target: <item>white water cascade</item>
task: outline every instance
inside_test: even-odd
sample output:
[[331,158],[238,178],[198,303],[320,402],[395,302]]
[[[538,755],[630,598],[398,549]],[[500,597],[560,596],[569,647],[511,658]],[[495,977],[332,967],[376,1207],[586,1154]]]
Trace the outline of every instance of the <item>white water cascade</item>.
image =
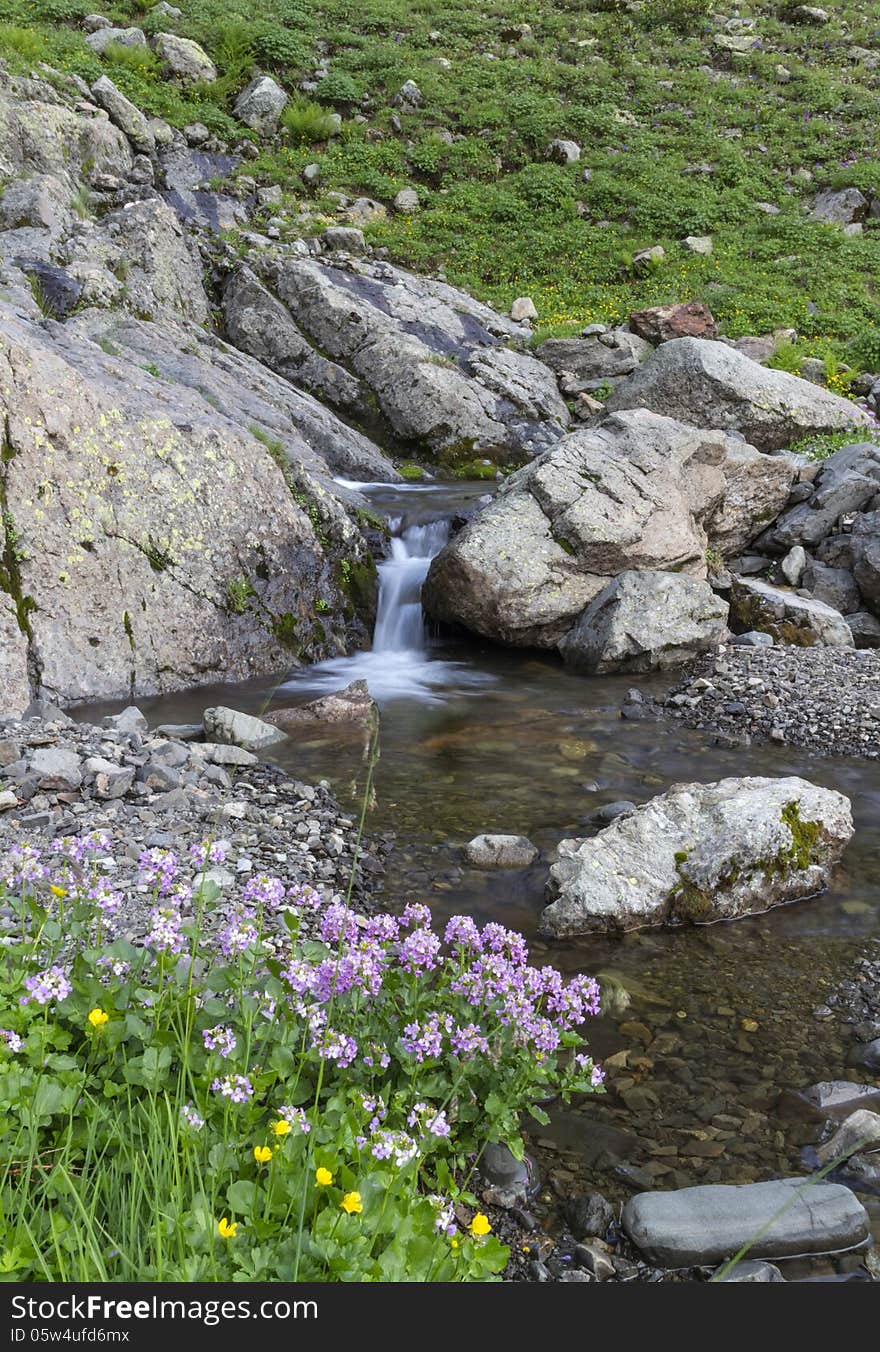
[[[449,540],[450,518],[407,522],[406,516],[393,515],[388,517],[391,536],[389,556],[378,565],[379,594],[372,649],[349,657],[331,659],[301,672],[283,687],[291,692],[325,694],[360,678],[367,681],[372,695],[380,703],[409,698],[425,702],[440,702],[453,691],[488,683],[492,678],[466,664],[444,660],[430,642],[421,602],[421,590],[431,562]],[[403,501],[416,497],[416,486],[347,485],[364,493],[394,490],[399,513]],[[423,511],[432,490],[420,487],[419,508]]]
[[373,654],[413,652],[425,653],[427,649],[427,635],[421,601],[421,589],[432,560],[448,541],[450,525],[449,520],[438,520],[425,524],[405,526],[399,519],[389,521],[392,534],[390,557],[379,565],[379,598],[373,642]]

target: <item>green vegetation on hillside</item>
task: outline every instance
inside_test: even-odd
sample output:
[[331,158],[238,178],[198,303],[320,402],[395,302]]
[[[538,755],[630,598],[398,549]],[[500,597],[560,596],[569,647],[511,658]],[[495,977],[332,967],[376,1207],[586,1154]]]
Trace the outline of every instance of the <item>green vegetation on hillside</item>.
[[[794,22],[790,6],[775,4],[712,12],[704,0],[585,0],[359,0],[179,0],[184,13],[175,30],[202,43],[219,67],[220,80],[184,92],[162,78],[158,63],[99,58],[86,47],[78,19],[95,6],[85,0],[6,0],[0,51],[17,70],[34,64],[33,33],[41,34],[44,60],[91,80],[104,70],[140,105],[178,125],[198,119],[225,137],[246,134],[231,116],[235,96],[255,70],[268,70],[295,96],[304,80],[308,99],[344,116],[340,134],[316,143],[321,120],[297,101],[293,133],[263,142],[261,159],[242,168],[332,217],[337,206],[330,193],[375,197],[388,207],[388,216],[367,226],[368,237],[402,263],[429,273],[443,269],[449,280],[505,308],[518,295],[533,296],[543,332],[624,318],[632,308],[675,300],[704,299],[731,337],[791,326],[800,335],[799,352],[831,353],[873,370],[880,352],[880,218],[868,219],[860,236],[808,220],[808,202],[820,188],[850,186],[880,193],[876,124],[880,61],[880,27],[870,7],[842,0],[822,26]],[[131,0],[104,7],[108,18],[157,32],[168,22]],[[560,165],[547,159],[548,144],[559,136],[579,143],[580,161]],[[667,257],[641,276],[631,265],[635,253],[660,243]],[[392,200],[403,187],[416,187],[421,206],[410,214],[394,214]],[[395,107],[394,97],[408,79],[422,91],[419,106]],[[712,235],[711,255],[691,254],[680,242],[688,235]],[[714,39],[744,36],[758,45],[742,53],[725,50]],[[321,165],[320,188],[307,190],[299,175],[313,161]]]

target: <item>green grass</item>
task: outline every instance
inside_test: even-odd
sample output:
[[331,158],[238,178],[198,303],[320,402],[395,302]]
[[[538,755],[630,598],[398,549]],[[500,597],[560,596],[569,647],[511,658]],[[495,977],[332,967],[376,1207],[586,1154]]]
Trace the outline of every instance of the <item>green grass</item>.
[[[271,71],[292,96],[286,137],[261,144],[262,157],[243,171],[298,190],[300,172],[309,159],[321,160],[321,189],[390,200],[405,185],[418,188],[422,209],[372,224],[367,234],[397,261],[429,274],[443,268],[449,280],[505,309],[518,294],[534,297],[542,332],[570,331],[590,321],[618,322],[634,308],[676,300],[705,299],[729,336],[795,327],[800,355],[835,355],[856,367],[880,367],[880,219],[855,238],[808,220],[805,207],[819,188],[853,185],[880,192],[876,136],[877,74],[849,54],[852,47],[879,48],[876,14],[854,0],[840,0],[823,28],[786,22],[786,10],[776,4],[743,6],[737,13],[754,20],[760,46],[740,57],[718,50],[711,39],[723,28],[704,0],[647,0],[637,13],[601,0],[417,0],[239,0],[190,0],[177,31],[202,43],[221,71],[217,84],[185,92],[148,70],[113,66],[113,79],[145,110],[179,126],[197,119],[229,139],[250,134],[231,117],[235,95],[257,68]],[[84,43],[76,0],[7,0],[0,49],[16,69],[34,61],[9,34],[30,27],[41,35],[43,58],[92,80],[107,66]],[[570,167],[547,162],[546,147],[558,135],[579,141],[583,156]],[[132,0],[119,0],[104,9],[115,22],[155,24]],[[407,78],[415,80],[424,97],[418,109],[396,109],[392,98]],[[633,255],[658,243],[666,260],[643,276],[633,271]],[[712,234],[714,247],[709,257],[691,255],[680,243],[687,234]],[[345,120],[339,136],[317,135],[323,109],[340,111]],[[312,78],[324,42],[328,74],[304,98],[298,85]],[[756,204],[771,203],[780,213],[767,216]],[[792,75],[784,84],[775,73],[780,64]]]
[[287,139],[294,145],[309,145],[328,140],[333,136],[337,128],[336,118],[321,105],[304,98],[294,98],[285,108],[281,117],[281,125]]

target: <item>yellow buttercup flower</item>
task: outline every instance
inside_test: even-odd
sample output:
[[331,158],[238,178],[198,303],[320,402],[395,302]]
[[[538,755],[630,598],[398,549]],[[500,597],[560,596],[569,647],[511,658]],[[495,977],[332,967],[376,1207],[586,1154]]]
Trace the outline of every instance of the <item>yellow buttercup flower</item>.
[[68,894],[68,890],[56,885],[51,885],[50,890],[52,894],[59,898],[65,898]]
[[283,1119],[272,1123],[270,1129],[276,1137],[283,1137],[290,1133],[291,1129],[290,1123]]
[[478,1212],[472,1220],[469,1227],[472,1234],[476,1237],[482,1237],[491,1233],[491,1225],[486,1215]]
[[218,1231],[221,1237],[225,1239],[231,1239],[237,1234],[238,1222],[231,1222],[224,1216],[218,1223]]
[[333,1181],[333,1174],[327,1168],[321,1167],[316,1170],[315,1177],[316,1184],[323,1187],[331,1185]]
[[272,1149],[268,1146],[255,1146],[253,1152],[254,1158],[258,1164],[262,1165],[270,1161],[272,1157]]
[[104,1025],[109,1020],[109,1015],[99,1007],[95,1007],[89,1013],[87,1017],[90,1025],[96,1029]]
[[349,1214],[359,1214],[363,1211],[363,1207],[360,1192],[354,1191],[345,1194],[339,1206]]

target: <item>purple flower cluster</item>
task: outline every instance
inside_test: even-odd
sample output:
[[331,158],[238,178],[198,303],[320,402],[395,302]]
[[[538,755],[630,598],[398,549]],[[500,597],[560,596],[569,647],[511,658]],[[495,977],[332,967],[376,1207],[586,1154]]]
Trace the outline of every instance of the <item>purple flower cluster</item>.
[[186,1125],[195,1131],[199,1131],[205,1126],[205,1120],[194,1108],[189,1102],[181,1108],[181,1115]]
[[447,1119],[445,1110],[438,1110],[423,1101],[414,1104],[407,1118],[407,1126],[419,1128],[422,1138],[431,1134],[438,1138],[448,1138],[452,1132]]
[[138,867],[140,884],[157,890],[160,895],[164,895],[170,891],[177,876],[179,867],[176,855],[171,851],[156,847],[143,851],[140,857]]
[[295,910],[305,910],[313,912],[317,912],[324,904],[320,893],[307,884],[298,884],[289,888],[287,892],[287,902]]
[[56,837],[52,842],[51,850],[76,863],[82,863],[89,859],[93,860],[99,855],[106,854],[112,849],[112,843],[108,834],[102,831],[97,830],[82,836],[72,836]]
[[28,844],[14,844],[8,852],[3,862],[2,871],[2,880],[8,887],[21,888],[41,881],[48,876],[48,869],[41,863],[42,855],[40,850]]
[[334,1061],[340,1069],[345,1069],[353,1063],[358,1053],[358,1045],[355,1039],[351,1036],[328,1027],[313,1030],[311,1045],[322,1059]]
[[118,912],[123,899],[121,892],[113,890],[106,882],[100,882],[89,888],[87,893],[88,899],[93,902],[99,911],[107,918],[115,916]]
[[253,921],[253,912],[239,907],[230,917],[227,923],[219,932],[218,940],[221,951],[226,958],[234,958],[243,954],[258,941],[258,933]]
[[234,1031],[230,1026],[218,1025],[212,1028],[203,1030],[202,1036],[205,1049],[214,1052],[223,1058],[228,1057],[236,1047],[237,1041]]
[[53,1001],[62,1001],[71,993],[72,986],[67,974],[60,966],[55,965],[24,980],[24,985],[29,995],[21,998],[20,1003],[25,1004],[31,999],[43,1007]]
[[282,1105],[278,1110],[278,1116],[289,1124],[293,1130],[303,1134],[309,1134],[311,1130],[311,1124],[302,1108],[290,1105]]
[[238,1104],[248,1102],[253,1096],[253,1087],[249,1078],[238,1074],[231,1074],[216,1078],[210,1086],[213,1092]]
[[439,937],[429,928],[423,927],[412,931],[401,944],[399,960],[402,967],[412,974],[437,968],[441,945]]
[[206,841],[190,845],[189,852],[191,857],[199,868],[204,868],[206,864],[222,864],[227,856],[227,843],[223,841]]
[[4,1043],[8,1050],[14,1053],[21,1051],[23,1044],[22,1038],[12,1030],[0,1029],[0,1042]]
[[244,889],[243,896],[245,902],[254,907],[261,905],[271,911],[277,910],[285,899],[285,884],[278,878],[263,874],[259,874],[249,879]]
[[145,946],[163,954],[176,954],[183,951],[185,940],[182,930],[182,918],[179,911],[172,907],[156,907],[150,911],[150,928],[145,938]]

